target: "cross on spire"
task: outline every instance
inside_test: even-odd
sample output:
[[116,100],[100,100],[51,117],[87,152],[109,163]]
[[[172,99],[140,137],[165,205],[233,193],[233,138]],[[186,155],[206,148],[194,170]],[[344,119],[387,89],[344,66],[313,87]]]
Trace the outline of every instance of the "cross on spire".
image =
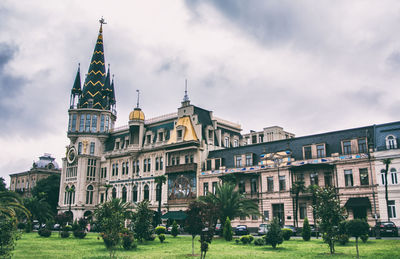
[[137,94],[137,108],[139,108],[139,101],[140,91],[138,90],[136,90]]
[[103,18],[103,15],[99,21],[100,25],[101,23],[100,30],[99,32],[102,33],[102,25],[104,24],[108,24],[104,21],[106,20]]

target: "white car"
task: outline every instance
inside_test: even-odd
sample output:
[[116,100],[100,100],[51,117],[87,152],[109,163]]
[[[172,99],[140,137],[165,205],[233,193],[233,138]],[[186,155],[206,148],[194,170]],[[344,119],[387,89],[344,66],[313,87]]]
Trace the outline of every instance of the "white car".
[[260,224],[258,230],[258,235],[263,235],[267,234],[268,230],[268,224]]

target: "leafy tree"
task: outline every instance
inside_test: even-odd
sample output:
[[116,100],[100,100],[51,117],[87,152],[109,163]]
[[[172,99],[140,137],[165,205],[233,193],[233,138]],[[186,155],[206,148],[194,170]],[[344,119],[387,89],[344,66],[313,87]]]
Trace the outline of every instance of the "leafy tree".
[[154,212],[149,208],[149,201],[147,200],[143,200],[142,202],[138,203],[136,210],[134,214],[133,229],[135,237],[135,238],[141,242],[143,242],[143,240],[147,240],[150,239],[152,234],[153,234],[152,221]]
[[120,235],[124,228],[124,223],[126,219],[130,218],[129,204],[124,202],[120,199],[113,199],[110,201],[108,201],[98,206],[94,212],[95,218],[97,219],[97,223],[100,229],[103,233],[101,235],[103,239],[104,243],[110,254],[110,258],[114,258],[117,245],[120,243]]
[[28,218],[32,215],[31,214],[29,210],[24,206],[21,197],[17,193],[9,191],[3,191],[5,192],[0,192],[0,217],[8,218],[16,218],[17,214],[22,214]]
[[280,227],[279,220],[278,218],[274,218],[272,222],[268,227],[268,231],[266,235],[264,236],[265,240],[265,243],[270,245],[275,249],[278,244],[282,244],[283,242],[283,235]]
[[156,177],[155,178],[156,187],[158,184],[160,187],[161,188],[157,189],[157,195],[159,199],[158,202],[157,219],[157,224],[161,224],[161,211],[162,193],[162,185],[165,184],[166,180],[166,176],[165,175],[161,175]]
[[12,252],[13,251],[15,246],[15,242],[18,236],[17,233],[16,222],[15,218],[11,218],[7,216],[1,215],[0,216],[0,258],[11,258]]
[[204,203],[196,200],[190,203],[186,212],[187,216],[186,221],[186,229],[188,233],[192,236],[192,256],[194,256],[194,240],[196,236],[201,234],[201,233],[204,227],[205,228],[203,220],[201,213],[202,209],[204,209]]
[[308,241],[310,240],[311,236],[311,228],[309,224],[308,218],[305,218],[304,220],[302,232],[302,236],[303,240]]
[[231,241],[233,237],[233,233],[231,223],[229,217],[227,217],[223,230],[223,235],[226,241]]
[[59,196],[60,179],[60,175],[52,175],[48,177],[40,180],[39,180],[36,185],[32,190],[32,195],[37,197],[40,199],[44,198],[44,199],[50,206],[52,213],[55,214],[57,213],[58,200]]
[[3,177],[0,177],[0,192],[5,191],[7,191],[5,180]]
[[222,225],[224,225],[226,218],[228,217],[232,220],[238,217],[243,216],[247,217],[251,215],[259,215],[258,205],[257,201],[245,198],[245,196],[235,189],[235,185],[225,181],[222,185],[218,184],[214,194],[210,192],[205,196],[199,197],[199,200],[212,205],[216,208],[216,214]]
[[388,183],[387,178],[389,167],[392,161],[392,159],[390,158],[385,158],[387,159],[383,159],[383,161],[382,161],[385,166],[385,175],[384,173],[385,181],[385,197],[387,213],[388,221],[390,221],[389,212],[390,208],[389,210],[388,200],[389,202],[388,193]]
[[178,226],[175,220],[174,220],[172,225],[171,234],[174,238],[175,237],[178,235]]
[[329,246],[331,255],[335,252],[334,242],[338,237],[339,233],[338,228],[340,222],[344,219],[343,212],[343,208],[340,207],[340,202],[337,196],[334,188],[330,187],[326,187],[317,191],[316,195],[317,201],[314,207],[317,219],[321,220],[320,221],[320,227],[324,235],[324,240]]
[[300,193],[305,191],[306,190],[305,188],[304,181],[295,181],[292,186],[291,191],[291,192],[294,196],[294,200],[295,206],[293,213],[294,211],[295,226],[298,227],[298,205],[299,197]]
[[359,258],[358,239],[360,236],[368,234],[369,228],[369,226],[367,222],[363,220],[359,219],[353,219],[355,220],[351,220],[346,223],[346,229],[348,234],[355,237],[356,238],[356,242],[357,258]]
[[50,205],[46,202],[44,198],[40,199],[38,197],[34,196],[35,197],[29,197],[24,199],[24,204],[27,209],[31,212],[32,216],[33,219],[38,220],[40,225],[43,223],[45,223],[49,220],[53,218],[53,214]]

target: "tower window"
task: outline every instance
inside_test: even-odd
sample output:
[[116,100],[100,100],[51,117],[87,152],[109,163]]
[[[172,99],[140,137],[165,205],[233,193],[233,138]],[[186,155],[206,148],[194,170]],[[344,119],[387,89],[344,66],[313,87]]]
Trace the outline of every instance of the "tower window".
[[71,131],[74,132],[76,131],[76,126],[77,114],[73,114],[72,117]]
[[104,128],[105,124],[104,126],[105,120],[105,119],[104,115],[101,115],[100,126],[100,132],[104,132]]
[[92,142],[90,144],[90,155],[94,155],[95,149],[95,144],[96,143]]
[[91,115],[89,114],[86,115],[85,127],[85,131],[88,132],[90,131],[90,129]]
[[81,114],[83,115],[80,115],[80,119],[79,132],[83,132],[84,128],[85,116],[85,114]]
[[90,185],[87,187],[86,198],[86,204],[92,204],[93,202],[93,187],[94,186]]
[[93,115],[92,117],[92,121],[91,132],[96,132],[97,130],[97,115]]

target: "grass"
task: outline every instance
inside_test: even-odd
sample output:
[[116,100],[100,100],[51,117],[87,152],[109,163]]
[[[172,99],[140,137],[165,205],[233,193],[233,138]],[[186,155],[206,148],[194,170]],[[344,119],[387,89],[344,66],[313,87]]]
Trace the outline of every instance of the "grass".
[[[64,239],[60,238],[57,233],[53,233],[51,237],[47,238],[40,237],[37,233],[24,234],[18,241],[12,258],[61,258],[65,259],[72,258],[108,258],[108,252],[105,248],[102,240],[97,238],[99,234],[89,233],[84,240],[71,237]],[[237,244],[233,241],[227,242],[219,237],[213,240],[206,258],[244,258],[248,259],[253,258],[316,258],[327,257],[331,258],[328,245],[319,240],[313,239],[307,243],[301,239],[293,239],[286,241],[275,250],[268,246],[259,247],[252,244],[248,245]],[[130,251],[126,251],[121,248],[118,249],[116,254],[118,258],[191,258],[191,237],[187,236],[179,236],[175,238],[168,235],[164,243],[160,243],[156,237],[156,241],[150,241],[143,244],[138,244],[138,248]],[[359,246],[361,258],[371,258],[375,259],[382,258],[400,258],[400,240],[369,240],[366,244],[360,242]],[[336,246],[336,254],[331,257],[338,258],[356,258],[355,240],[352,239],[346,246]],[[195,245],[195,253],[200,254],[198,238],[196,238]]]

